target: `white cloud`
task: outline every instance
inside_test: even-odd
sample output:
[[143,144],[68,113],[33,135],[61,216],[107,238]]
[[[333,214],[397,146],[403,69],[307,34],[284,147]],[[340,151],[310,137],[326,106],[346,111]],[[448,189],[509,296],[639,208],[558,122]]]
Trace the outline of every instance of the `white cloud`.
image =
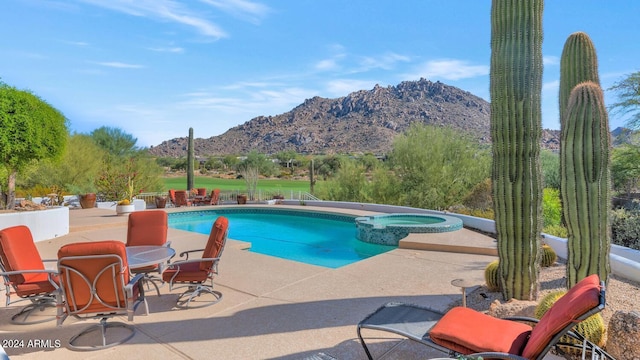
[[201,0],[202,2],[210,5],[225,12],[249,22],[256,24],[260,22],[271,11],[269,7],[263,4],[251,1],[243,0],[227,0],[223,1],[215,0]]
[[377,57],[364,57],[360,62],[361,71],[366,71],[378,68],[382,69],[387,70],[393,69],[396,63],[401,62],[410,62],[411,58],[410,57],[390,52]]
[[169,47],[161,48],[163,47],[159,48],[149,48],[147,49],[152,51],[159,52],[178,53],[183,53],[184,51],[184,49],[180,47]]
[[327,59],[319,61],[315,64],[314,68],[317,70],[322,71],[326,71],[335,70],[339,68],[339,66],[336,59]]
[[97,6],[124,13],[133,16],[149,18],[166,21],[167,20],[192,27],[196,29],[201,33],[206,36],[212,37],[217,39],[227,37],[226,32],[221,29],[215,24],[200,16],[193,11],[188,9],[181,3],[171,0],[137,0],[133,1],[127,0],[80,0],[80,1]]
[[96,62],[96,64],[107,67],[118,68],[129,69],[133,69],[144,68],[144,66],[136,64],[130,64],[119,62]]
[[455,59],[441,59],[439,60],[432,60],[423,64],[412,74],[409,77],[414,79],[422,77],[429,79],[438,78],[449,80],[457,80],[487,75],[489,74],[489,65],[474,65],[466,61]]
[[560,61],[559,57],[555,56],[543,56],[543,65],[557,65],[561,62]]
[[352,92],[360,90],[368,89],[372,89],[376,84],[376,82],[371,80],[364,80],[342,79],[338,79],[330,81],[326,84],[326,91],[332,95],[341,97],[345,96]]

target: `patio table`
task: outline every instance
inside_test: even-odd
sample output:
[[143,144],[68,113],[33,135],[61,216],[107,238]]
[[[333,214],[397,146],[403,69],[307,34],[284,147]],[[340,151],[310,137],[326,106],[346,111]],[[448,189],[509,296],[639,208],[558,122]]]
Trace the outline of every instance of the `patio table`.
[[167,246],[130,246],[126,248],[127,256],[127,260],[130,268],[134,269],[163,263],[165,262],[175,255],[175,250]]

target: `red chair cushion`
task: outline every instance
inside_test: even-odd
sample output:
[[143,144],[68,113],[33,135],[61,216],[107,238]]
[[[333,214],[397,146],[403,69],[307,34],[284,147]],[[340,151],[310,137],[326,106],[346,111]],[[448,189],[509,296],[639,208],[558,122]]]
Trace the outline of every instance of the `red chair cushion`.
[[[84,275],[91,281],[99,276],[95,286],[99,296],[103,301],[117,307],[126,308],[126,296],[124,292],[124,287],[129,281],[129,273],[127,264],[126,249],[123,242],[113,240],[104,241],[73,243],[65,245],[58,250],[58,259],[75,256],[106,255],[112,254],[119,256],[122,260],[122,267],[116,267],[117,274],[123,274],[123,283],[114,289],[114,279],[110,270],[98,275],[104,268],[115,261],[115,258],[87,259],[67,259],[61,261],[61,265],[72,267]],[[101,309],[108,309],[95,298],[92,299],[91,293],[92,289],[77,274],[70,272],[68,276],[62,268],[60,274],[66,295],[73,294],[73,299],[80,309],[91,302],[88,308],[82,313],[95,312]]]
[[[217,218],[212,227],[208,241],[202,256],[205,258],[214,258],[219,257],[223,249],[226,238],[227,231],[228,227],[228,218],[221,216]],[[210,261],[208,262],[200,262],[200,270],[205,271],[209,271],[214,263]]]
[[[164,271],[162,275],[165,282],[173,281],[175,283],[185,282],[186,283],[199,282],[203,282],[207,279],[208,275],[208,271],[200,270],[200,263],[196,262],[188,263],[181,265],[179,267],[170,268]],[[179,273],[174,278],[175,272]]]
[[477,352],[501,352],[519,355],[524,347],[531,332],[531,326],[518,322],[495,318],[468,308],[456,307],[446,313],[430,331],[429,336],[435,343],[463,354],[469,354]]
[[534,327],[529,341],[523,352],[522,356],[529,358],[535,358],[541,353],[554,336],[568,325],[575,322],[575,319],[599,305],[600,284],[598,275],[594,274],[583,279],[574,286],[551,307]]
[[[7,228],[0,231],[0,253],[6,271],[31,270],[44,270],[44,265],[41,257],[36,247],[31,233],[28,227],[22,225]],[[25,283],[48,283],[48,275],[45,273],[34,273],[32,274],[20,274],[8,276],[12,282],[17,285]]]
[[161,246],[165,244],[167,240],[168,219],[167,212],[160,210],[148,210],[130,213],[128,220],[128,226],[126,246],[139,246],[150,245]]

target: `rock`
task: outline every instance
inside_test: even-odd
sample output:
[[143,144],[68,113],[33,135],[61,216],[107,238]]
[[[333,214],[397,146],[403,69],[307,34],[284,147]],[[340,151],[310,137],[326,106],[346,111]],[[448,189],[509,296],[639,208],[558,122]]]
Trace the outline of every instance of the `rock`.
[[521,301],[514,299],[512,299],[505,303],[501,303],[500,301],[496,300],[491,304],[488,311],[488,315],[499,318],[503,318],[515,316],[534,317],[534,311],[537,304],[535,301]]
[[640,360],[640,312],[634,311],[616,311],[610,320],[608,327],[608,337],[606,351],[619,360]]

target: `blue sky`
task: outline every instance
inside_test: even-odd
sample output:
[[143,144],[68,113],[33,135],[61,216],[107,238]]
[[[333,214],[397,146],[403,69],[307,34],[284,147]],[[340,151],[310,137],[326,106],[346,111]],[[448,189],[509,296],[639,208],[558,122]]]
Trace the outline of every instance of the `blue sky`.
[[[120,128],[138,138],[138,146],[151,146],[176,137],[188,136],[188,127],[193,127],[196,138],[205,138],[222,133],[257,116],[282,114],[313,96],[336,98],[354,91],[424,78],[456,86],[489,100],[490,0],[280,0],[274,1],[224,0],[3,0],[0,9],[0,77],[4,82],[21,89],[29,89],[63,112],[69,120],[73,131],[87,133],[103,125]],[[639,21],[640,1],[552,0],[545,3],[543,53],[545,58],[543,98],[543,127],[559,129],[557,105],[560,54],[566,38],[574,31],[586,31],[591,37],[598,52],[601,82],[605,89],[628,74],[640,70]],[[611,115],[611,128],[623,125],[624,119]],[[615,100],[614,94],[604,92],[608,103]]]

